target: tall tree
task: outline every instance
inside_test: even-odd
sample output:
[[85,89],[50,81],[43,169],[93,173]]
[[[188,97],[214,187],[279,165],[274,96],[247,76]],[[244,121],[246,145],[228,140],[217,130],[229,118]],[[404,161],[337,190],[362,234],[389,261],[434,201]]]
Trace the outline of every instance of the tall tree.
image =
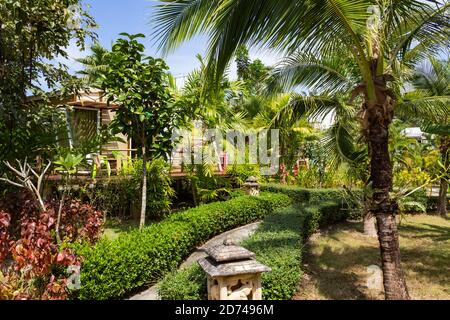
[[237,75],[239,80],[244,80],[246,75],[247,74],[250,63],[249,53],[247,48],[245,45],[241,45],[236,51],[236,56],[235,60],[237,65]]
[[[83,50],[86,37],[95,37],[91,30],[95,25],[93,19],[83,7],[81,0],[43,0],[39,1],[17,0],[1,0],[0,5],[0,160],[9,160],[38,154],[50,144],[54,143],[58,129],[52,130],[56,119],[51,117],[51,113],[57,113],[56,109],[46,108],[45,114],[42,106],[48,102],[48,93],[41,88],[60,89],[61,95],[72,90],[73,79],[67,71],[67,67],[60,63],[48,63],[57,58],[68,58],[67,48],[73,40],[79,48]],[[44,99],[40,101],[34,100],[32,104],[26,97],[31,94],[36,95]]]
[[[376,215],[384,279],[386,299],[410,299],[401,265],[398,232],[395,219],[398,204],[389,196],[392,189],[392,166],[388,148],[389,128],[398,100],[398,70],[403,64],[403,59],[416,51],[433,50],[436,46],[448,42],[449,20],[447,14],[448,4],[430,0],[351,0],[290,1],[192,0],[165,0],[158,8],[156,15],[156,35],[164,52],[170,51],[186,40],[199,33],[206,32],[209,37],[209,61],[215,61],[218,74],[224,70],[238,47],[243,44],[265,46],[290,55],[300,50],[314,57],[325,58],[336,55],[352,57],[358,78],[354,80],[353,96],[360,99],[361,110],[359,114],[370,154],[370,168],[373,192],[371,212]],[[334,84],[335,75],[319,68],[319,72],[310,71],[303,79],[319,86],[330,86],[329,90],[338,89]],[[415,105],[409,104],[409,112],[415,112]]]
[[145,46],[137,40],[145,36],[141,34],[133,35],[122,33],[123,38],[117,40],[107,58],[108,66],[106,70],[99,72],[101,87],[104,91],[109,102],[114,102],[120,106],[116,111],[116,116],[112,124],[114,130],[125,134],[135,140],[140,149],[142,160],[141,205],[140,228],[144,228],[146,215],[147,198],[147,162],[158,157],[167,157],[172,148],[172,131],[177,127],[182,116],[182,112],[177,105],[173,103],[168,84],[167,64],[161,59],[157,59],[144,55]]

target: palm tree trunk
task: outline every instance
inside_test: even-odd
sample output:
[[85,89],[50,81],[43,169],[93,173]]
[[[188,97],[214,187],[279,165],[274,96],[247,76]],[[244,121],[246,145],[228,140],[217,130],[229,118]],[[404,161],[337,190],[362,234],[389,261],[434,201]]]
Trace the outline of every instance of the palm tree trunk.
[[442,216],[442,217],[446,217],[447,215],[447,197],[448,183],[446,179],[445,178],[441,178],[439,194],[438,207],[438,214]]
[[[447,215],[447,198],[448,184],[447,177],[442,177],[440,182],[440,186],[438,204],[437,211],[438,209],[438,214],[444,217],[448,216]],[[440,151],[441,153],[442,162],[446,169],[448,167],[449,157],[448,158],[449,144],[448,137],[443,136],[441,139]]]
[[388,104],[387,95],[380,105],[380,103],[375,104],[368,108],[368,134],[371,162],[371,175],[373,183],[373,197],[372,201],[371,212],[376,218],[378,226],[378,239],[379,239],[386,299],[393,300],[402,300],[409,299],[408,291],[401,264],[398,232],[395,217],[396,212],[398,207],[395,201],[391,200],[389,193],[392,188],[392,167],[390,158],[388,142],[389,140],[389,131],[388,127],[391,121],[392,117]]
[[376,220],[375,216],[371,214],[370,207],[370,203],[369,199],[364,198],[363,209],[363,219],[364,235],[368,237],[376,237],[377,235],[377,230],[375,225],[376,221]]
[[145,132],[143,129],[142,138],[142,163],[143,161],[142,168],[142,175],[141,202],[141,206],[140,223],[139,226],[141,230],[145,225],[146,211],[147,186],[147,162],[146,145],[146,141]]

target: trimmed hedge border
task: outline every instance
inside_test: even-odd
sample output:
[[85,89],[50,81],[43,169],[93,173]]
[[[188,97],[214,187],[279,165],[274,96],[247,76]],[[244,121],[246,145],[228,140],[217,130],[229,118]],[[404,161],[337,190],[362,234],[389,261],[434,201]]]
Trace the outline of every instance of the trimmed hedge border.
[[253,197],[243,196],[223,202],[218,202],[200,206],[170,216],[161,222],[145,228],[141,231],[137,230],[121,235],[118,239],[112,240],[103,239],[94,246],[75,245],[76,252],[84,258],[81,267],[81,287],[74,298],[83,299],[102,300],[122,297],[146,285],[151,285],[175,268],[199,245],[216,235],[232,229],[261,219],[275,210],[290,205],[291,201],[287,195],[263,192],[260,197]]
[[334,201],[343,205],[345,205],[344,196],[346,192],[342,189],[311,189],[301,188],[294,186],[285,185],[277,184],[263,184],[260,189],[267,192],[282,193],[287,195],[295,202],[300,204],[311,203],[317,203],[321,201]]
[[[253,235],[242,243],[243,246],[256,253],[258,260],[272,268],[272,272],[263,274],[263,300],[287,300],[293,297],[302,274],[301,263],[303,245],[308,238],[322,227],[348,219],[348,210],[343,210],[341,190],[312,190],[289,187],[278,185],[271,185],[270,190],[289,194],[290,198],[302,203],[293,205],[288,208],[280,209],[267,216],[263,223]],[[206,299],[206,276],[199,266],[196,264],[188,268],[170,273],[159,284],[159,294],[163,300],[195,300]]]

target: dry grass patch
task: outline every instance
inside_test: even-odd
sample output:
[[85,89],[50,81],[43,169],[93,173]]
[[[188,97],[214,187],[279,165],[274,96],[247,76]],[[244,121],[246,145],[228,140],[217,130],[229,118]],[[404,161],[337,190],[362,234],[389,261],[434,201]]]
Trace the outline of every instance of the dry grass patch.
[[[362,235],[362,224],[357,222],[349,222],[344,224],[339,224],[312,237],[309,244],[308,252],[304,258],[305,275],[299,287],[299,292],[294,299],[300,300],[323,299],[384,299],[383,291],[371,290],[366,285],[368,276],[367,267],[371,265],[381,265],[377,239],[368,238]],[[445,219],[437,216],[421,215],[414,215],[403,218],[399,226],[400,232],[400,241],[403,265],[406,273],[408,288],[413,299],[450,299],[450,219]]]

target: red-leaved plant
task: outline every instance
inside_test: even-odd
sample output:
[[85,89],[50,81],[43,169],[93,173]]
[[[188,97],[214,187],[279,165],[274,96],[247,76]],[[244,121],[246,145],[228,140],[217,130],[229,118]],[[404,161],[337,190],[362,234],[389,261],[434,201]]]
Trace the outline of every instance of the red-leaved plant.
[[[13,205],[11,204],[18,196],[10,196],[8,203],[0,202],[0,299],[66,299],[68,292],[67,287],[68,281],[66,272],[67,266],[80,266],[80,259],[69,249],[60,250],[55,238],[55,222],[59,204],[56,200],[45,203],[45,211],[41,212],[36,202],[29,197],[25,197]],[[98,240],[103,224],[103,215],[92,207],[77,200],[70,200],[65,203],[62,213],[61,234],[65,242],[86,241],[93,243]],[[17,217],[15,223],[10,223]]]
[[9,253],[10,244],[10,240],[8,230],[10,224],[11,218],[11,217],[7,212],[0,210],[0,262],[4,260]]

